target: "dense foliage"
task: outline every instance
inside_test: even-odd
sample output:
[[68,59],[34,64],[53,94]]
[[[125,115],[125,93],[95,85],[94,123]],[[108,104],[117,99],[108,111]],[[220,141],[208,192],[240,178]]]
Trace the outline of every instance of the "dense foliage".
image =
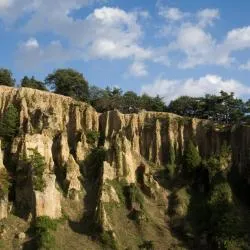
[[6,143],[7,142],[9,141],[17,134],[19,125],[19,115],[18,111],[14,105],[12,104],[10,104],[7,109],[3,116],[3,117],[0,122],[0,137],[2,137]]
[[168,107],[168,111],[184,116],[194,117],[206,119],[210,119],[217,122],[223,123],[227,123],[227,124],[235,122],[242,120],[246,111],[248,111],[247,104],[240,99],[234,97],[234,93],[229,94],[221,90],[220,95],[205,95],[205,97],[194,98],[187,96],[181,96],[175,100],[171,101]]
[[47,88],[46,88],[44,83],[35,79],[33,75],[31,78],[30,78],[26,76],[21,80],[21,87],[24,87],[36,89],[40,90],[47,91]]
[[37,249],[55,249],[55,238],[53,235],[53,230],[54,232],[57,228],[57,221],[53,220],[50,218],[46,216],[42,216],[37,218],[36,217],[35,231],[36,237]]
[[[182,116],[193,117],[212,120],[218,123],[229,124],[240,122],[250,122],[250,117],[249,113],[250,109],[250,100],[245,102],[240,99],[235,97],[233,93],[229,93],[221,91],[219,95],[214,95],[208,94],[199,97],[181,96],[174,100],[167,100],[162,96],[157,96],[153,97],[147,94],[139,95],[131,90],[123,93],[122,89],[116,87],[112,88],[108,87],[103,89],[93,85],[89,86],[88,82],[80,72],[70,68],[65,68],[63,69],[57,69],[46,77],[44,82],[36,80],[34,76],[30,78],[26,75],[21,81],[20,86],[43,90],[47,90],[48,89],[56,93],[74,98],[79,101],[89,102],[98,112],[103,112],[116,109],[123,113],[137,113],[142,110],[161,112],[171,112]],[[15,81],[10,70],[6,69],[0,69],[0,85],[15,86]],[[170,102],[168,105],[165,103]]]
[[7,69],[1,68],[0,69],[0,85],[4,85],[12,87],[15,85],[15,79],[14,79],[11,71]]
[[88,83],[85,79],[82,74],[72,69],[57,69],[56,71],[51,74],[48,75],[45,80],[45,84],[51,89],[55,91],[55,93],[67,96],[69,96],[76,99],[77,100],[81,101],[85,101],[88,99],[89,91]]

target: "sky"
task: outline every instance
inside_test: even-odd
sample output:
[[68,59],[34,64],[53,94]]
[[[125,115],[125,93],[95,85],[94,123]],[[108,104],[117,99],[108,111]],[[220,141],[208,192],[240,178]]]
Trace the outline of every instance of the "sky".
[[246,99],[250,98],[250,21],[249,17],[250,1],[186,0],[55,0],[0,0],[0,67],[11,69],[18,83],[24,75],[30,76],[34,75],[38,80],[44,80],[47,75],[58,68],[73,68],[82,73],[89,83],[101,87],[116,86],[121,88],[125,91],[132,90],[139,94],[146,93],[152,96],[159,95],[167,102],[183,95],[200,96],[207,94],[218,94],[220,90],[234,92],[236,96]]

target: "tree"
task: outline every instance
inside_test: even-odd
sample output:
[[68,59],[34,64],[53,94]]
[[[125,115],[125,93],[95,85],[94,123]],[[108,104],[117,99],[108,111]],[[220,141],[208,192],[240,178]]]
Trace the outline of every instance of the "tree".
[[149,95],[145,94],[143,94],[140,99],[140,108],[148,111],[152,111],[161,112],[166,111],[166,107],[165,103],[164,103],[162,98],[157,95],[156,97],[150,97]]
[[33,75],[31,78],[30,78],[26,76],[21,80],[21,86],[24,87],[30,88],[37,89],[45,91],[47,91],[47,88],[46,88],[44,83],[35,79]]
[[88,101],[89,91],[88,83],[85,79],[82,74],[72,69],[68,68],[69,69],[59,69],[57,70],[53,73],[48,75],[45,80],[45,84],[50,88],[55,91],[55,93],[67,96],[69,96],[77,100],[82,101]]
[[5,113],[3,118],[0,123],[0,137],[1,137],[8,141],[12,139],[16,134],[18,130],[19,116],[18,112],[14,105],[12,104],[10,104],[6,112]]
[[198,107],[196,98],[191,97],[187,96],[181,96],[175,100],[171,101],[168,107],[168,111],[183,116],[195,116],[197,110],[197,106]]
[[10,86],[11,87],[15,86],[15,80],[12,75],[12,72],[10,70],[2,68],[0,68],[0,85]]
[[187,172],[191,172],[191,173],[200,166],[201,162],[201,158],[197,149],[192,141],[190,140],[188,143],[186,150],[185,148],[184,157],[184,162],[185,168],[189,171]]

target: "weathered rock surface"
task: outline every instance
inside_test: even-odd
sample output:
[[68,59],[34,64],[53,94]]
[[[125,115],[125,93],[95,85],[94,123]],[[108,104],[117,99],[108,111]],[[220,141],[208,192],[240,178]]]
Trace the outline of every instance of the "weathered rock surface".
[[[159,185],[150,174],[152,166],[166,165],[169,161],[171,152],[174,152],[175,162],[179,164],[187,144],[190,139],[195,141],[202,156],[207,157],[215,153],[219,153],[224,142],[231,143],[233,151],[233,162],[239,165],[240,172],[250,180],[249,168],[247,168],[250,160],[248,156],[250,144],[250,129],[246,127],[238,129],[220,130],[215,129],[209,121],[204,120],[184,118],[173,114],[152,112],[141,112],[137,114],[122,114],[116,110],[100,114],[96,112],[94,108],[85,103],[79,102],[67,97],[37,90],[25,88],[18,89],[0,86],[0,120],[10,104],[14,104],[20,112],[20,126],[18,136],[14,138],[11,148],[12,158],[17,159],[15,163],[18,167],[20,155],[30,155],[30,149],[36,149],[45,158],[46,166],[44,177],[47,186],[43,192],[32,190],[32,186],[28,182],[22,187],[16,186],[15,203],[25,201],[37,217],[45,215],[55,218],[61,217],[61,201],[63,196],[70,197],[77,201],[82,202],[78,194],[89,195],[84,190],[86,182],[82,175],[81,168],[93,147],[87,140],[88,131],[99,131],[104,140],[104,147],[108,152],[99,177],[102,181],[92,181],[100,184],[99,197],[103,201],[96,204],[109,201],[120,202],[116,192],[111,188],[108,192],[101,187],[109,180],[123,179],[128,183],[136,183],[139,171],[143,176],[149,185],[160,189]],[[0,218],[5,217],[5,205],[0,202]],[[0,151],[0,168],[4,167],[2,161],[3,156]],[[18,180],[18,171],[15,176]],[[105,210],[103,212],[105,219],[106,217]],[[149,186],[147,192],[151,193]],[[69,194],[73,192],[73,197]]]

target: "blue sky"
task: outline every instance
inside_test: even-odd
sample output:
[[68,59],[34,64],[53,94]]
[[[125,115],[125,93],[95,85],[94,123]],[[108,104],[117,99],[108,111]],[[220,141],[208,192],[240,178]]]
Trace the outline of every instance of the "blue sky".
[[250,1],[177,0],[84,0],[0,0],[0,67],[11,68],[18,83],[24,75],[33,75],[42,80],[55,69],[63,67],[71,67],[81,72],[90,83],[101,87],[110,86],[118,86],[125,90],[133,90],[139,93],[145,92],[151,95],[160,94],[167,102],[181,95],[199,96],[208,93],[214,94],[222,90],[232,92],[245,99],[250,96],[249,78],[250,74],[250,26],[249,13]]

